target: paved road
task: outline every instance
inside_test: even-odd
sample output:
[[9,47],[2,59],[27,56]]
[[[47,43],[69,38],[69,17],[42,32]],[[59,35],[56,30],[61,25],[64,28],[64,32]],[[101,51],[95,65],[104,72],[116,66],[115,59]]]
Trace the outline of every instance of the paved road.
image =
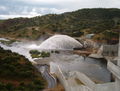
[[48,69],[50,68],[46,65],[41,65],[43,66],[39,65],[36,65],[36,69],[37,68],[40,73],[41,71],[41,73],[46,80],[47,80],[48,84],[48,88],[54,88],[55,87],[57,83],[56,84],[56,79],[50,74]]

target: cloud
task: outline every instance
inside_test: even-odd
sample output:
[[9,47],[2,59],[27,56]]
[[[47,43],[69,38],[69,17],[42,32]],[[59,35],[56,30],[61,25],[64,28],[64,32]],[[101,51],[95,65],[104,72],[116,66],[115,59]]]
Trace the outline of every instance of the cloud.
[[65,8],[61,9],[53,8],[48,8],[43,7],[39,8],[36,8],[36,12],[39,11],[37,12],[42,14],[42,15],[51,13],[58,14],[68,11],[70,11],[70,10]]
[[28,9],[30,8],[28,7],[24,7],[23,10],[22,9],[20,14],[27,15],[40,15],[42,14],[38,13],[37,8]]
[[118,8],[116,7],[120,8],[120,0],[12,0],[14,1],[18,1],[22,3],[30,4],[31,5],[35,5],[42,6],[42,5],[47,7],[51,6],[49,7],[60,9],[67,9],[67,10],[71,9],[71,11],[83,8],[98,8],[96,7],[101,8],[101,7],[106,8]]
[[[33,3],[38,4],[36,3],[49,4],[56,4],[69,2],[75,2],[80,0],[16,0],[20,2],[32,3],[33,5]],[[12,1],[17,1],[15,0],[14,0]]]
[[55,13],[59,14],[65,12],[72,11],[70,9],[66,9],[65,7],[65,9],[61,9],[51,8],[51,13]]
[[4,19],[7,18],[21,17],[32,17],[34,16],[43,15],[51,13],[58,14],[71,11],[77,10],[83,8],[102,8],[100,7],[105,8],[120,8],[120,0],[0,0],[0,18]]
[[7,9],[5,6],[0,6],[0,10],[4,10],[3,11]]
[[39,16],[51,13],[52,14],[58,14],[62,13],[66,11],[71,11],[67,9],[62,9],[52,8],[48,8],[40,7],[42,8],[36,7],[31,8],[27,7],[21,7],[23,8],[17,11],[18,12],[14,11],[8,11],[8,14],[0,14],[0,19],[4,19],[13,18],[22,17],[26,17],[31,18],[32,17]]
[[0,15],[0,19],[6,19],[13,18],[24,17],[28,18],[35,17],[37,15],[33,16],[35,15]]

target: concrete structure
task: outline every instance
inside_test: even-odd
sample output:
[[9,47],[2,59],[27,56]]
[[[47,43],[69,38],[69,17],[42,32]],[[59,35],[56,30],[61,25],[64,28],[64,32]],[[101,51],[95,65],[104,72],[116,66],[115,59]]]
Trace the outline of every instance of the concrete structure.
[[111,57],[115,58],[118,57],[118,45],[102,45],[99,49],[97,53],[95,54],[90,54],[89,57],[98,58]]
[[[104,45],[102,50],[97,53],[104,55],[102,56],[115,56],[119,55],[118,56],[117,64],[112,63],[112,61],[107,58],[108,61],[107,66],[107,67],[111,73],[115,76],[115,82],[104,83],[102,84],[98,84],[91,80],[89,77],[82,73],[77,71],[68,72],[67,76],[66,74],[65,76],[62,71],[59,66],[60,65],[54,64],[54,66],[50,66],[50,71],[52,71],[52,73],[55,73],[57,77],[60,81],[63,86],[64,86],[65,90],[66,91],[120,91],[120,37],[119,40],[118,48],[117,45],[112,46],[110,45]],[[48,60],[47,62],[46,60],[46,64],[49,64]],[[40,62],[39,64],[44,64]],[[118,55],[117,53],[118,51]]]
[[45,64],[44,65],[42,64],[34,64],[34,68],[35,66],[42,75],[47,82],[48,84],[48,88],[54,88],[57,84],[56,78],[50,74],[49,70],[49,66]]
[[45,65],[50,65],[50,60],[49,62],[48,58],[44,58],[46,59],[43,58],[42,59],[38,59],[34,60],[34,64],[44,65],[47,64]]
[[104,56],[118,56],[118,45],[103,45],[102,54]]
[[[88,77],[84,74],[76,71],[68,73],[70,74],[66,76],[64,75],[63,74],[59,66],[57,64],[56,67],[55,73],[58,78],[63,86],[64,86],[65,90],[66,91],[118,91],[116,90],[115,89],[115,82],[101,84],[97,84],[94,82]],[[80,82],[79,84],[77,81],[78,79]],[[55,69],[55,66],[54,67]]]
[[[115,77],[116,81],[115,79],[115,82],[104,83],[102,84],[97,84],[94,82],[88,77],[84,74],[79,72],[73,71],[75,72],[70,72],[69,75],[65,76],[65,74],[64,76],[59,66],[58,65],[54,66],[54,70],[55,68],[54,72],[60,81],[63,85],[65,89],[65,91],[120,91],[120,37],[119,39],[119,43],[118,48],[119,46],[118,50],[114,45],[110,50],[110,48],[105,46],[105,48],[108,48],[105,50],[109,51],[109,52],[105,54],[109,54],[106,56],[111,56],[112,54],[110,53],[115,52],[119,51],[118,52],[118,59],[117,64],[112,63],[112,61],[108,59],[107,67],[110,71]],[[78,84],[76,80],[76,79],[80,81],[81,83],[82,84]],[[113,56],[117,56],[116,54]],[[52,68],[51,69],[52,71]]]
[[118,49],[119,47],[118,52],[118,57],[117,66],[117,70],[119,70],[117,73],[119,72],[119,75],[117,75],[116,82],[116,91],[120,91],[120,32],[119,35],[119,40]]

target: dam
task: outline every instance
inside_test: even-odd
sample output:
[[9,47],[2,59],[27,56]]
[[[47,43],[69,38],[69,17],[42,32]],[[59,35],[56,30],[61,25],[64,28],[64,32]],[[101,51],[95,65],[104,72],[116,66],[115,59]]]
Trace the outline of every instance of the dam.
[[[34,44],[33,45],[25,46],[21,47],[19,54],[20,52],[21,54],[21,48],[23,51],[24,52],[27,47],[29,48],[36,49],[40,51],[43,50],[47,51],[47,50],[51,52],[51,50],[57,50],[61,53],[51,53],[51,57],[37,59],[33,61],[38,64],[43,65],[45,64],[50,65],[50,73],[55,74],[56,76],[64,87],[66,91],[119,91],[120,89],[120,73],[119,61],[118,62],[118,64],[111,61],[111,59],[107,59],[108,61],[104,63],[102,63],[102,60],[88,58],[84,58],[81,56],[76,54],[72,54],[73,49],[76,48],[83,48],[83,45],[79,42],[73,38],[69,36],[65,35],[55,35],[42,42],[42,43],[38,45]],[[110,81],[110,76],[112,73],[115,77],[115,81],[113,82]],[[15,45],[15,51],[19,48],[17,44],[17,48]],[[12,47],[9,47],[5,46],[5,48],[9,49]],[[119,54],[120,54],[120,44],[119,45]],[[118,60],[120,60],[119,59],[120,55],[119,55]],[[44,73],[47,75],[48,75],[48,73]],[[28,50],[27,55],[29,52]],[[5,45],[1,45],[3,46]],[[53,85],[52,87],[54,87]],[[13,50],[13,47],[12,48]]]
[[[76,70],[74,71],[70,70],[66,72],[68,73],[67,76],[65,75],[63,70],[62,69],[59,65],[60,64],[53,63],[49,64],[51,65],[50,67],[51,73],[55,73],[60,81],[64,87],[66,91],[119,91],[120,89],[120,71],[119,64],[120,66],[119,62],[120,63],[119,57],[120,59],[120,41],[119,44],[119,51],[118,56],[119,54],[118,59],[118,65],[113,63],[108,59],[106,60],[108,60],[107,63],[107,68],[115,77],[116,78],[114,82],[98,83],[95,82],[89,77],[85,74],[82,72],[81,74],[81,72]],[[81,82],[84,84],[81,84],[81,85],[76,82],[75,79],[77,79]],[[59,59],[61,58],[56,57]],[[106,53],[106,52],[107,51],[103,52]],[[110,52],[109,55],[110,57]],[[104,55],[106,55],[105,53]]]
[[[48,59],[52,61],[48,61],[48,63],[50,66],[50,72],[55,74],[60,81],[64,87],[66,91],[120,91],[118,90],[119,88],[118,84],[119,80],[119,67],[110,61],[107,61],[107,62],[106,66],[107,64],[106,72],[108,68],[109,71],[107,72],[114,74],[117,79],[117,81],[116,80],[114,82],[110,82],[110,80],[105,82],[97,82],[93,80],[95,79],[91,79],[90,75],[86,73],[83,73],[87,71],[79,71],[76,69],[74,69],[74,68],[76,68],[69,65],[74,65],[74,61],[72,64],[70,60],[75,60],[72,58],[74,58],[72,55],[71,58],[69,52],[66,57],[64,53],[63,55],[65,58],[63,59],[62,55],[58,54],[53,54],[55,55]],[[67,42],[65,42],[69,40],[64,41],[64,37],[58,36],[56,34],[56,36],[46,40],[47,41],[43,42],[39,48],[41,49],[47,47],[49,49],[64,49],[68,50],[66,49],[72,50],[74,48],[80,46],[78,47],[82,48],[82,45],[77,43],[77,42],[74,41],[70,42],[71,41]],[[65,62],[64,61],[62,65],[61,59],[62,60],[68,61],[67,58],[69,58],[70,56],[69,62],[67,62],[65,63],[71,68],[67,69],[68,68],[63,69],[64,67],[60,66],[60,61],[62,66],[63,64],[64,66]],[[83,84],[78,84],[76,81],[76,79],[80,81]],[[104,78],[106,79],[111,77],[109,77],[110,75],[108,76],[104,74],[106,77],[107,78],[103,77],[100,78]],[[94,73],[90,73],[95,75],[98,74],[99,76],[99,73],[95,72]],[[96,65],[99,69],[101,69],[103,68]],[[72,46],[74,45],[70,45],[74,43],[76,45]],[[75,61],[77,65],[79,62],[79,60],[77,64],[77,61]],[[76,60],[78,56],[75,56],[75,57]],[[63,45],[66,43],[68,45]],[[96,70],[93,70],[89,72],[91,72]],[[59,39],[62,40],[62,41],[59,41]],[[89,67],[86,68],[89,70]],[[55,62],[57,61],[58,59],[58,62]],[[67,65],[66,65],[65,67],[67,67]],[[95,66],[94,64],[93,68]],[[65,69],[67,70],[65,72]],[[63,42],[61,43],[58,42]],[[55,38],[55,42],[54,40]],[[54,59],[55,61],[53,61]],[[38,60],[37,62],[39,62]],[[117,82],[117,84],[115,83]],[[60,38],[57,38],[58,37]],[[61,56],[58,56],[59,55]],[[84,70],[84,67],[83,68]],[[73,70],[72,69],[73,67]]]

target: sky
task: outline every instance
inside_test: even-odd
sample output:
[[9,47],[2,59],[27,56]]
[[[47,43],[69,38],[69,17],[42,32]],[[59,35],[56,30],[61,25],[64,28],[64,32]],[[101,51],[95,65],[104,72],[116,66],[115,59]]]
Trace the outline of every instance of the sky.
[[73,11],[84,8],[120,8],[120,0],[0,0],[0,19],[4,19],[20,17],[26,17],[31,18],[29,17],[39,16],[47,14],[61,14],[61,13]]

